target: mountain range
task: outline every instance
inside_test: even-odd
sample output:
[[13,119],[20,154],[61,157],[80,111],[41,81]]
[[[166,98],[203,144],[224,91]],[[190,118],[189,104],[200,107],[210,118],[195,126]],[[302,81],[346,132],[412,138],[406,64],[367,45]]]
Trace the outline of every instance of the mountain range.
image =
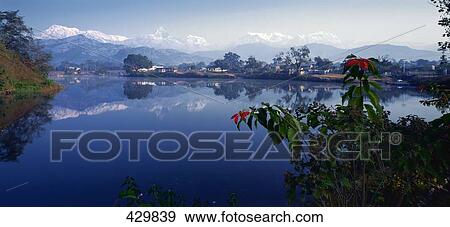
[[179,51],[172,49],[159,49],[148,47],[135,47],[118,44],[101,42],[83,35],[76,35],[65,38],[57,39],[43,39],[39,41],[46,51],[50,52],[53,57],[51,63],[56,66],[63,62],[68,62],[80,64],[90,60],[91,61],[107,62],[120,66],[128,54],[141,54],[146,56],[156,64],[169,65],[175,65],[183,63],[209,62],[213,59],[207,58],[209,57],[200,56]]
[[441,54],[436,51],[414,49],[406,46],[383,44],[346,49],[338,47],[343,43],[336,35],[326,32],[318,32],[305,35],[290,35],[279,33],[260,33],[250,32],[233,43],[221,48],[211,44],[203,37],[191,35],[181,38],[174,37],[163,27],[158,28],[154,33],[130,38],[119,35],[110,35],[97,31],[90,30],[84,31],[77,28],[72,28],[59,25],[53,25],[46,30],[36,35],[45,49],[53,54],[53,59],[52,63],[56,65],[64,61],[76,63],[82,63],[88,60],[121,63],[128,54],[144,54],[157,64],[174,65],[182,63],[209,62],[222,57],[226,52],[231,51],[237,53],[244,59],[252,56],[270,63],[274,56],[283,51],[287,51],[290,46],[296,47],[306,45],[311,51],[310,57],[320,56],[335,61],[340,61],[351,53],[364,57],[372,57],[387,56],[392,59],[401,60],[399,59],[414,60],[419,59],[438,60]]
[[[349,49],[339,48],[331,45],[318,43],[305,44],[310,50],[310,57],[313,58],[319,56],[323,58],[327,58],[333,61],[342,61],[347,55],[354,54],[363,57],[386,57],[390,59],[400,60],[402,59],[410,61],[411,60],[423,59],[430,60],[438,60],[441,56],[440,52],[427,50],[419,50],[404,46],[387,44],[369,45]],[[245,59],[251,56],[253,56],[259,59],[270,63],[274,57],[281,52],[286,52],[289,48],[285,47],[276,47],[261,43],[253,43],[251,44],[245,44],[222,50],[202,51],[194,52],[195,55],[216,59],[222,57],[224,53],[230,51],[238,54]]]

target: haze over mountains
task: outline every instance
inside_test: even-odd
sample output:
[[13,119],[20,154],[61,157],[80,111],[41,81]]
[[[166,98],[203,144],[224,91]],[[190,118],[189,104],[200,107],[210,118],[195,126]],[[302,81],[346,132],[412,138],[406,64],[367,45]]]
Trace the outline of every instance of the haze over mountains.
[[209,43],[206,38],[190,34],[183,38],[173,37],[165,28],[161,27],[154,33],[131,38],[119,35],[111,35],[91,30],[83,31],[79,29],[57,25],[53,25],[43,32],[36,35],[45,49],[54,54],[52,63],[56,65],[64,61],[76,63],[82,63],[88,60],[120,63],[129,54],[142,54],[147,56],[154,62],[158,64],[172,65],[202,61],[208,63],[223,56],[225,52],[231,51],[237,53],[243,58],[254,56],[259,59],[270,63],[273,57],[281,51],[286,51],[289,47],[307,45],[311,51],[311,57],[320,56],[335,61],[340,61],[351,53],[364,57],[374,57],[385,56],[398,60],[402,59],[411,60],[423,59],[430,60],[439,60],[440,52],[427,50],[419,50],[404,46],[384,44],[347,49],[341,48],[342,42],[336,35],[326,32],[318,32],[305,35],[300,34],[296,36],[279,33],[259,33],[251,32],[232,43],[222,47]]

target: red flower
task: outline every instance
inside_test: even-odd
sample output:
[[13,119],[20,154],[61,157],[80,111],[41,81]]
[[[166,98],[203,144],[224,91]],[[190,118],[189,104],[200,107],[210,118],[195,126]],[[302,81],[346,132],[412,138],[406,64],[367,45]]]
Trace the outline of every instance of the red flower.
[[250,112],[248,111],[238,111],[240,112],[235,114],[230,118],[233,119],[234,123],[237,124],[239,120],[239,119],[245,121],[248,115],[250,115]]
[[235,114],[230,118],[233,119],[234,123],[237,124],[239,119],[239,114]]
[[249,111],[241,111],[239,114],[241,118],[241,120],[245,120],[246,118],[250,113]]
[[361,58],[357,59],[358,58],[354,58],[349,60],[345,63],[345,66],[349,68],[355,65],[357,65],[363,70],[367,70],[369,66],[370,62],[368,59]]

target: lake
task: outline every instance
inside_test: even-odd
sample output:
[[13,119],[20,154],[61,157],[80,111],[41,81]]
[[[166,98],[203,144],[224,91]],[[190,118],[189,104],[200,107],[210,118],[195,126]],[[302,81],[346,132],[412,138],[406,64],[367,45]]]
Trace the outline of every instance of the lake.
[[[50,100],[38,98],[2,101],[1,122],[7,126],[0,132],[0,206],[114,206],[124,179],[128,176],[134,177],[141,188],[146,189],[155,184],[167,189],[171,189],[183,197],[187,206],[197,199],[213,206],[227,206],[230,193],[237,193],[240,206],[288,206],[283,173],[293,168],[287,161],[268,161],[264,162],[246,161],[226,161],[192,162],[185,160],[174,162],[162,162],[152,159],[144,149],[140,149],[140,162],[128,162],[128,152],[125,148],[117,159],[109,162],[95,163],[86,161],[76,152],[64,152],[62,163],[50,162],[50,130],[135,130],[158,131],[179,131],[188,135],[194,131],[237,131],[230,117],[239,110],[265,102],[292,107],[318,102],[330,105],[338,104],[343,91],[340,84],[266,80],[234,80],[162,79],[88,76],[52,78],[64,85],[65,89]],[[401,88],[388,86],[380,93],[380,97],[392,120],[411,113],[430,120],[440,117],[440,113],[435,108],[422,106],[419,101],[429,97],[411,88]],[[267,133],[259,128],[252,140],[261,141]],[[161,144],[168,147],[172,144]]]

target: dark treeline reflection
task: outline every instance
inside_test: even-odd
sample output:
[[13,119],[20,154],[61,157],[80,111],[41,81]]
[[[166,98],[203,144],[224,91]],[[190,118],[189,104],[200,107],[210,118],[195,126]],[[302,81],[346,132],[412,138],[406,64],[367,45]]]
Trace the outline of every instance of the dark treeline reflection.
[[1,117],[0,140],[0,161],[3,162],[17,161],[18,157],[22,155],[24,149],[27,144],[32,142],[33,138],[37,137],[43,129],[42,126],[51,121],[51,117],[49,113],[51,106],[46,98],[14,98],[10,100],[1,99],[2,107],[0,111]]
[[[299,81],[278,81],[256,80],[251,81],[247,80],[223,81],[225,80],[175,80],[171,81],[165,80],[154,79],[133,79],[125,81],[123,85],[123,93],[129,99],[144,99],[148,97],[156,87],[175,86],[179,86],[188,87],[193,89],[204,88],[212,89],[214,95],[225,99],[231,101],[242,99],[246,101],[254,101],[257,97],[262,96],[266,91],[280,96],[275,104],[283,105],[292,108],[303,106],[316,102],[321,103],[335,99],[339,99],[343,93],[342,85],[333,83],[297,82]],[[414,88],[400,88],[393,86],[386,86],[379,92],[380,100],[384,103],[390,103],[396,101],[405,95],[416,96],[423,98],[429,97],[424,93],[420,93]]]
[[145,98],[152,92],[154,84],[150,82],[145,82],[128,80],[124,83],[123,87],[124,91],[124,95],[129,99],[143,99]]

